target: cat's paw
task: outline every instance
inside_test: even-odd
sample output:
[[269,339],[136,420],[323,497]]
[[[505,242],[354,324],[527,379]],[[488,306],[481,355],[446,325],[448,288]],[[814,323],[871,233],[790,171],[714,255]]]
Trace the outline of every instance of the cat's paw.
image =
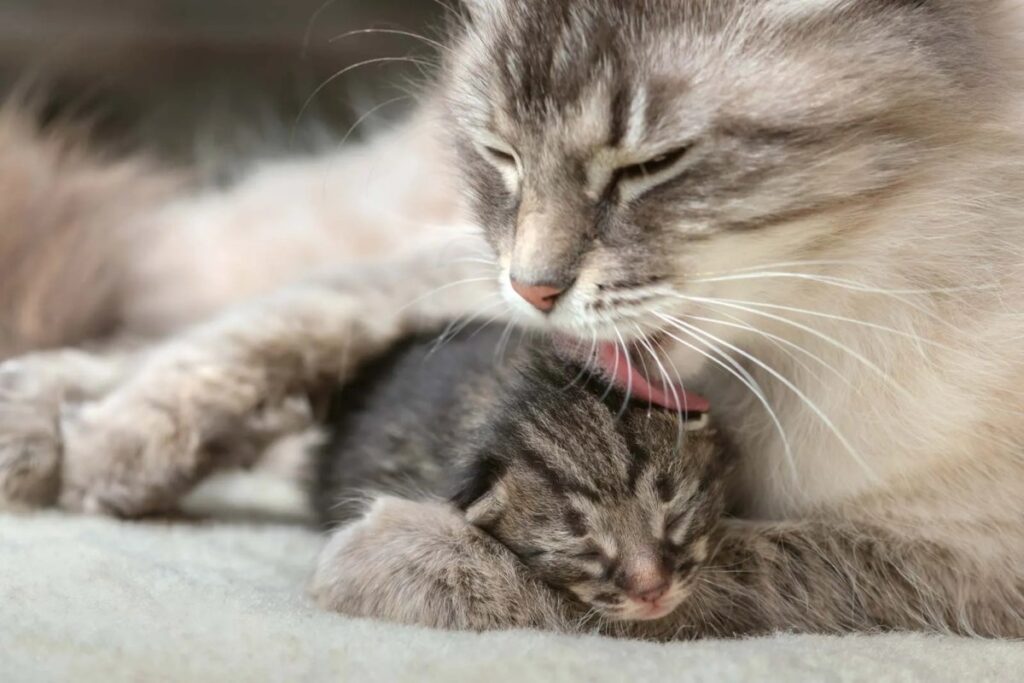
[[202,467],[199,456],[200,440],[193,426],[194,422],[170,407],[163,408],[152,403],[126,400],[116,394],[107,400],[85,405],[61,421],[64,448],[59,499],[60,508],[72,511],[129,517],[162,512],[174,507],[180,496],[194,484]]
[[473,526],[454,508],[442,503],[420,503],[389,497],[376,499],[361,519],[335,533],[323,551],[310,589],[321,607],[347,615],[453,630],[488,630],[529,627],[565,630],[568,626],[560,611],[559,599],[551,590],[526,575],[526,570],[511,552]]
[[0,364],[0,509],[23,509],[49,506],[55,503],[58,490],[61,443],[58,425],[59,402],[33,363],[26,360],[12,360]]
[[59,487],[59,478],[61,445],[57,419],[50,404],[37,405],[30,402],[11,400],[0,393],[0,509],[10,510],[51,506],[55,503]]

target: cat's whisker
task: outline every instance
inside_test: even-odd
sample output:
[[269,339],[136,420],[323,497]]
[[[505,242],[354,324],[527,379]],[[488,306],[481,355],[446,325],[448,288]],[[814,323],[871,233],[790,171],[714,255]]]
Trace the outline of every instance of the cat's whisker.
[[608,385],[601,397],[600,400],[603,404],[607,399],[615,387],[614,382],[615,377],[617,377],[619,368],[619,354],[617,353],[613,364],[612,377],[607,379]]
[[560,389],[560,393],[563,393],[575,386],[586,376],[592,375],[592,366],[596,352],[597,344],[597,336],[596,329],[591,324],[591,343],[589,351],[586,356],[579,373],[575,376],[571,382],[564,387]]
[[960,287],[925,289],[888,289],[872,286],[855,281],[837,277],[780,271],[776,272],[768,271],[710,278],[689,280],[693,283],[716,283],[745,280],[772,279],[794,279],[808,281],[857,292],[881,295],[904,304],[934,319],[942,321],[936,314],[917,303],[906,299],[907,296],[932,296],[936,294],[950,294],[977,291],[990,291],[998,289],[998,285],[976,285]]
[[744,323],[741,319],[723,310],[720,315],[727,316],[732,321],[689,314],[684,314],[682,317],[699,322],[706,322],[751,332],[767,339],[802,369],[819,382],[824,384],[824,380],[814,372],[793,353],[789,349],[795,350],[810,358],[832,373],[836,378],[843,382],[852,389],[856,390],[855,386],[845,374],[822,358],[803,347],[783,337],[767,332],[749,324]]
[[840,431],[831,418],[810,397],[791,381],[774,368],[753,355],[726,341],[693,325],[658,314],[659,317],[698,338],[705,337],[725,347],[742,356],[768,373],[796,395],[800,400],[807,407],[816,415],[835,437],[842,446],[873,482],[877,480],[875,473],[870,469],[857,450],[844,434]]
[[495,349],[495,359],[499,364],[503,363],[506,352],[511,339],[511,336],[515,329],[515,321],[513,319],[508,321],[500,337]]
[[[675,404],[678,405],[681,403],[679,394],[667,373],[650,341],[644,334],[642,328],[637,324],[638,331],[640,334],[640,343],[651,356],[657,366],[667,388],[672,393]],[[683,387],[684,395],[682,400],[683,410],[677,423],[677,451],[681,451],[685,440],[685,427],[684,422],[686,410],[685,388],[677,370],[676,375],[680,387]]]
[[[749,372],[730,355],[726,353],[715,343],[701,337],[694,333],[698,328],[661,313],[655,313],[660,319],[708,347],[710,353],[666,331],[665,334],[677,342],[691,349],[721,367],[747,387],[764,407],[782,442],[784,451],[794,482],[798,481],[795,460],[789,439],[777,413],[771,405],[766,394],[760,384]],[[710,351],[721,357],[725,362],[719,361]]]
[[494,282],[495,278],[492,276],[488,277],[484,277],[468,278],[449,283],[436,288],[425,293],[408,303],[398,309],[399,313],[420,303],[430,297],[447,290],[459,286],[484,282]]
[[467,327],[475,320],[477,320],[484,314],[504,304],[504,300],[501,296],[492,297],[490,305],[471,313],[456,319],[450,322],[429,351],[426,356],[428,358],[437,352],[440,348],[458,336]]
[[633,389],[633,368],[628,346],[626,344],[619,330],[616,325],[615,332],[622,350],[622,356],[625,360],[627,367],[627,383],[625,397],[617,415],[617,420],[621,420],[627,409],[630,401]]
[[799,329],[813,336],[846,353],[872,371],[891,387],[908,397],[912,397],[911,393],[894,379],[889,373],[858,351],[821,331],[788,318],[759,310],[750,306],[734,303],[728,300],[675,294],[676,297],[713,308],[722,307],[738,310],[773,320]]
[[778,304],[772,304],[753,301],[728,298],[715,298],[716,301],[767,309],[783,311],[851,324],[880,332],[884,332],[910,339],[916,343],[932,346],[950,351],[956,351],[953,347],[922,337],[918,334],[885,325],[816,310]]
[[697,277],[712,277],[764,271],[770,269],[807,268],[814,267],[837,266],[869,267],[876,265],[868,261],[825,259],[817,260],[802,260],[773,262],[733,269],[709,271],[699,271],[692,274]]

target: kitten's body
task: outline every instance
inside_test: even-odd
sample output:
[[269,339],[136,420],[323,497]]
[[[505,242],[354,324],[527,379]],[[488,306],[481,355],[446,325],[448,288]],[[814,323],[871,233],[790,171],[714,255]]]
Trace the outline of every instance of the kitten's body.
[[[501,327],[460,333],[441,345],[429,337],[403,341],[335,392],[325,419],[331,437],[318,453],[313,499],[320,519],[327,526],[349,523],[364,511],[360,499],[371,493],[405,493],[413,498],[449,500],[475,525],[512,552],[530,573],[613,619],[654,619],[666,617],[690,591],[708,554],[709,535],[719,521],[729,452],[717,450],[710,430],[689,430],[673,412],[628,399],[554,352],[547,343],[503,344]],[[584,615],[568,601],[566,611]]]
[[[1024,376],[1024,276],[1021,58],[1024,14],[1017,3],[976,0],[761,2],[507,2],[478,4],[476,22],[452,47],[445,134],[456,142],[477,214],[496,251],[506,293],[520,316],[566,332],[614,339],[612,324],[629,339],[657,328],[668,361],[706,393],[742,455],[729,496],[748,518],[725,524],[715,560],[744,567],[706,582],[692,604],[690,635],[752,633],[775,629],[837,631],[885,627],[1021,636],[1024,607],[1024,408],[1019,387]],[[199,447],[260,404],[260,400],[350,369],[412,328],[484,305],[490,287],[466,283],[402,308],[442,280],[473,276],[454,263],[442,278],[423,262],[399,281],[382,269],[371,284],[353,277],[223,320],[157,353],[144,371],[84,415],[85,429],[67,433],[64,505],[136,513],[167,503],[208,468]],[[651,79],[647,100],[684,120],[651,128],[676,146],[709,121],[716,125],[696,162],[714,160],[689,179],[631,193],[609,213],[595,212],[579,150],[604,149],[609,119],[639,123],[641,108],[607,107],[644,98],[615,98],[602,86],[601,51],[623,56],[640,78],[611,80],[615,85]],[[431,556],[437,569],[461,538],[457,521],[433,509],[382,507],[361,528],[406,539],[408,547],[387,543],[390,567],[418,588],[409,558]],[[340,566],[324,601],[343,611],[391,617],[404,608],[381,599],[362,611],[347,600],[342,581],[383,595],[357,527],[323,558]],[[244,224],[266,175],[219,199],[183,206],[182,221]],[[548,316],[529,308],[508,288],[509,275],[534,284],[572,286]],[[666,151],[633,135],[629,155],[605,156],[604,172]],[[510,579],[506,604],[535,594],[537,605],[551,605],[550,596]],[[460,626],[421,607],[401,613],[403,620]],[[663,61],[663,28],[686,59]],[[411,530],[435,520],[451,543]],[[303,187],[329,182],[322,168],[310,168]],[[349,166],[339,183],[356,186],[367,174]],[[663,88],[668,62],[687,87]],[[417,165],[419,176],[443,192],[432,169]],[[552,69],[576,66],[573,78],[551,80]],[[491,557],[498,575],[515,577],[499,557]],[[698,9],[696,29],[676,9]],[[625,174],[633,184],[647,182],[644,168]],[[352,245],[367,234],[346,223]],[[580,106],[579,95],[594,96],[595,107]],[[646,41],[627,39],[652,26]],[[217,368],[196,383],[196,369]],[[654,204],[638,200],[660,188]],[[553,617],[544,626],[571,628]],[[757,399],[744,383],[762,386]]]

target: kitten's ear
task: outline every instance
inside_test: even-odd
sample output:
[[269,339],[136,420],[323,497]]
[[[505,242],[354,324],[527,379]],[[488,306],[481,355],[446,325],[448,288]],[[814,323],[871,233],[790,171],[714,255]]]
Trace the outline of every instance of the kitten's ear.
[[477,458],[466,468],[451,500],[453,504],[465,513],[469,522],[475,525],[481,525],[497,516],[504,505],[505,496],[500,480],[505,470],[504,463],[493,456],[488,455]]

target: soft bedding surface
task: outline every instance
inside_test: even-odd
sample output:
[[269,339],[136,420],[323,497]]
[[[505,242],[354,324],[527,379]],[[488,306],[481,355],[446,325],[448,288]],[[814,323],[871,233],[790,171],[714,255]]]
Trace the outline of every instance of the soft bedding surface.
[[478,635],[445,633],[348,619],[318,611],[303,590],[322,539],[297,521],[298,494],[271,482],[249,479],[223,484],[195,502],[210,513],[210,500],[218,503],[216,520],[130,523],[49,513],[0,516],[0,682],[31,681],[190,681],[445,681],[711,681],[1010,681],[1024,678],[1024,644],[902,635],[845,638],[781,636],[754,640],[661,645],[523,632]]

